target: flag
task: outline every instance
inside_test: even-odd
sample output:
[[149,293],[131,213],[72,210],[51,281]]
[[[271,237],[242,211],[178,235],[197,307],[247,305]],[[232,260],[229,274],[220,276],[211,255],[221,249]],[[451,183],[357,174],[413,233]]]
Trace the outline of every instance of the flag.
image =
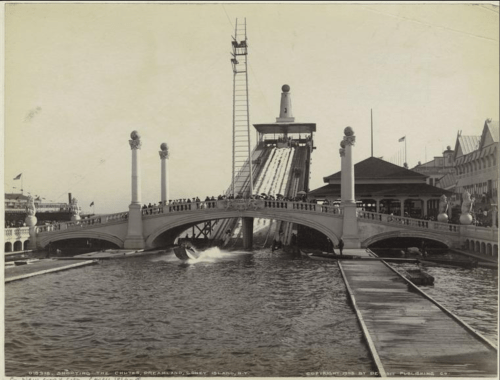
[[22,173],[20,174],[13,179],[13,180],[17,180],[21,179]]
[[406,140],[405,139],[406,136],[403,137],[398,140],[398,142],[402,142]]
[[94,202],[92,202],[89,207],[92,207],[94,204]]

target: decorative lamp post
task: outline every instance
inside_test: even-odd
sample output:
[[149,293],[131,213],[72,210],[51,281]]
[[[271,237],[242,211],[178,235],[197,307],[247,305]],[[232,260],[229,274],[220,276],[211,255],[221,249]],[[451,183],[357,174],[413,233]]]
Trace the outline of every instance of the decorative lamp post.
[[168,193],[168,172],[167,161],[169,157],[169,149],[167,143],[161,143],[159,154],[161,162],[161,205],[165,207]]
[[127,234],[124,243],[124,248],[129,249],[142,249],[145,245],[143,234],[142,222],[141,199],[140,176],[140,151],[142,144],[139,133],[135,130],[130,133],[131,140],[129,142],[132,153],[132,158],[131,193],[132,197],[129,207],[129,212]]

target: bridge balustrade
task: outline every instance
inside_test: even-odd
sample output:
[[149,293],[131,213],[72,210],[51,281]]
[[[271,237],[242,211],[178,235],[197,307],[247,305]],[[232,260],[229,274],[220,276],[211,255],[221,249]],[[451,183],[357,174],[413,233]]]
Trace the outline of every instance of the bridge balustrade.
[[379,213],[362,211],[358,211],[357,215],[359,219],[372,220],[385,223],[403,225],[415,228],[431,229],[434,230],[450,232],[459,234],[461,225],[450,224],[446,223],[434,222],[426,220],[403,217]]
[[29,227],[19,227],[15,228],[5,228],[4,234],[5,238],[6,239],[10,238],[14,236],[18,238],[23,237],[28,237],[29,235]]
[[167,213],[171,213],[189,211],[205,209],[211,209],[222,208],[222,200],[216,200],[212,201],[189,202],[181,203],[169,204],[165,206],[155,206],[148,208],[142,209],[142,213],[143,217]]
[[343,215],[342,209],[331,205],[321,205],[312,203],[283,201],[278,200],[240,199],[232,199],[230,200],[221,200],[179,203],[162,206],[156,206],[142,209],[143,218],[159,214],[183,212],[199,210],[205,210],[226,209],[230,208],[239,210],[250,209],[255,210],[261,208],[282,209],[286,209],[298,211],[315,212],[320,212],[338,215]]
[[108,215],[98,216],[91,218],[68,222],[63,222],[55,224],[40,226],[37,227],[37,234],[55,231],[76,229],[87,228],[106,223],[114,222],[119,221],[124,221],[128,219],[128,212],[117,213]]

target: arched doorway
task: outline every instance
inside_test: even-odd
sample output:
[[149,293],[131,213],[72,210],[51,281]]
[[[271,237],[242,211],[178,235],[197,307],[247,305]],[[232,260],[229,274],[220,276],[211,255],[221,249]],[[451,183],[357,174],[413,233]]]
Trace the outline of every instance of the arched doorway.
[[15,252],[24,250],[23,249],[23,245],[21,241],[16,241],[14,244],[14,245],[13,251]]
[[29,240],[26,240],[23,245],[24,245],[23,249],[26,250],[28,250],[29,242]]
[[12,243],[10,242],[6,242],[5,245],[5,250],[6,254],[8,252],[12,252]]

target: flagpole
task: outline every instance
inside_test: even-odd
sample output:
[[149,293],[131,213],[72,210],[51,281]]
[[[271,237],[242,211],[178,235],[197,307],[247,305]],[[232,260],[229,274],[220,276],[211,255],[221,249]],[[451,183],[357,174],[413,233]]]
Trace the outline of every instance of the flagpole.
[[373,157],[373,113],[371,108],[371,157]]
[[405,137],[405,162],[408,166],[409,167],[407,160],[407,149],[406,145],[407,143],[406,144],[407,139],[406,141],[406,135]]

